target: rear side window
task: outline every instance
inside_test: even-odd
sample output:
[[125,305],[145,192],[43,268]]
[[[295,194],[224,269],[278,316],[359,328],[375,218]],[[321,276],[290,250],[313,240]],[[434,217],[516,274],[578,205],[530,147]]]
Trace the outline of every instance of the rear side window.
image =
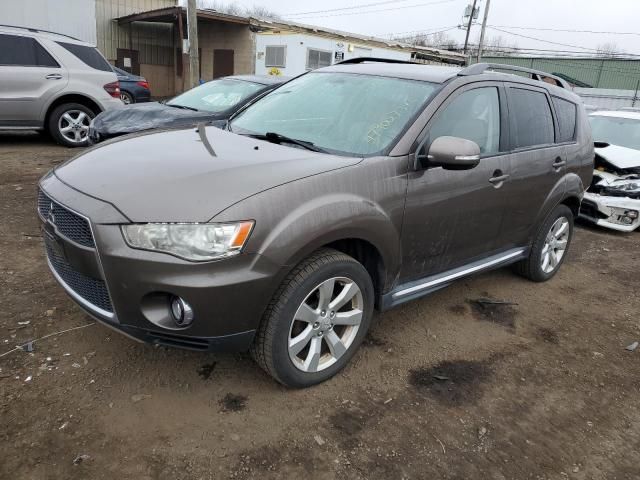
[[481,155],[489,155],[499,152],[500,134],[500,109],[498,89],[494,87],[484,87],[465,91],[454,99],[438,116],[430,128],[429,133],[429,138],[431,142],[442,136],[452,136],[474,141],[480,148]]
[[6,35],[2,34],[0,37],[0,65],[5,66],[25,66],[48,67],[59,68],[58,64],[48,52],[33,38],[13,35]]
[[552,144],[554,143],[554,124],[550,106],[547,97],[544,93],[531,90],[516,88],[509,88],[510,104],[510,110],[512,138],[513,148],[522,148]]
[[59,44],[87,65],[98,70],[112,72],[111,66],[97,50],[97,48],[86,46],[63,42],[56,42]]
[[569,142],[573,141],[575,137],[576,122],[577,108],[575,104],[569,101],[556,97],[552,97],[559,125],[559,134],[558,143]]

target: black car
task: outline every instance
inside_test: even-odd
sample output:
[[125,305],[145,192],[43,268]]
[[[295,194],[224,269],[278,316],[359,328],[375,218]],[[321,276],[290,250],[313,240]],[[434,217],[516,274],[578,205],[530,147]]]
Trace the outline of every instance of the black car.
[[150,102],[151,94],[148,81],[144,77],[130,73],[116,67],[112,67],[118,78],[120,86],[120,97],[124,104]]
[[277,87],[289,79],[279,76],[237,75],[210,81],[192,89],[166,102],[155,102],[137,105],[129,105],[124,108],[101,113],[92,122],[89,133],[90,142],[94,144],[120,135],[158,128],[188,128],[202,122],[224,121],[251,101]]

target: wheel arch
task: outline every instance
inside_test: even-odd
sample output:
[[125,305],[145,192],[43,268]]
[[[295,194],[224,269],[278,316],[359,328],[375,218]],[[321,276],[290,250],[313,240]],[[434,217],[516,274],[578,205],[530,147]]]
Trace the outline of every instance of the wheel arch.
[[91,110],[96,115],[103,111],[96,101],[85,95],[73,93],[75,94],[65,94],[55,99],[47,108],[44,119],[45,128],[48,128],[49,120],[52,113],[58,106],[68,103],[77,103],[85,106]]

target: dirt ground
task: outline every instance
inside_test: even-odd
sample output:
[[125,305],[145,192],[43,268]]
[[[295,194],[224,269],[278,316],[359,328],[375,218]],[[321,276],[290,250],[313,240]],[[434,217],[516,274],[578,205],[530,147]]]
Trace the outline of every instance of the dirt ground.
[[[36,180],[52,167],[79,152],[55,146],[42,136],[0,136],[0,355],[25,342],[74,327],[88,326],[35,342],[33,352],[16,351],[0,357],[0,478],[7,479],[290,479],[634,479],[640,478],[640,349],[630,353],[625,347],[640,338],[640,234],[623,235],[582,226],[577,230],[568,260],[553,281],[534,285],[504,269],[465,280],[430,296],[378,316],[365,345],[344,372],[323,385],[300,391],[288,390],[271,381],[246,355],[213,355],[158,348],[136,343],[90,320],[65,294],[46,269],[35,211]],[[512,302],[507,305],[477,304],[481,297]]]

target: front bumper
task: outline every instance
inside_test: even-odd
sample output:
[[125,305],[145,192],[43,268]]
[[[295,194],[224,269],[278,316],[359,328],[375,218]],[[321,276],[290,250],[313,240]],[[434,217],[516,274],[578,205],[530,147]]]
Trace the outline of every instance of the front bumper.
[[[150,343],[207,351],[243,351],[249,348],[264,310],[281,279],[281,269],[263,256],[255,254],[243,254],[219,261],[200,263],[189,262],[164,254],[131,249],[124,241],[119,224],[126,222],[114,207],[75,191],[65,185],[50,174],[40,184],[45,197],[40,197],[39,210],[49,267],[56,279],[79,306],[97,320],[138,340]],[[180,296],[192,306],[196,317],[187,328],[179,328],[166,320],[170,318],[169,298],[173,295]],[[88,228],[70,228],[66,210],[75,215],[72,220],[82,224],[85,220]],[[53,219],[47,212],[50,204],[54,204]],[[65,220],[64,226],[56,217]]]
[[621,210],[634,210],[640,212],[640,200],[623,197],[618,197],[604,196],[589,192],[586,192],[583,199],[579,217],[583,219],[600,226],[623,232],[631,232],[637,229],[640,225],[640,218],[631,219],[630,223],[624,222],[621,214]]

